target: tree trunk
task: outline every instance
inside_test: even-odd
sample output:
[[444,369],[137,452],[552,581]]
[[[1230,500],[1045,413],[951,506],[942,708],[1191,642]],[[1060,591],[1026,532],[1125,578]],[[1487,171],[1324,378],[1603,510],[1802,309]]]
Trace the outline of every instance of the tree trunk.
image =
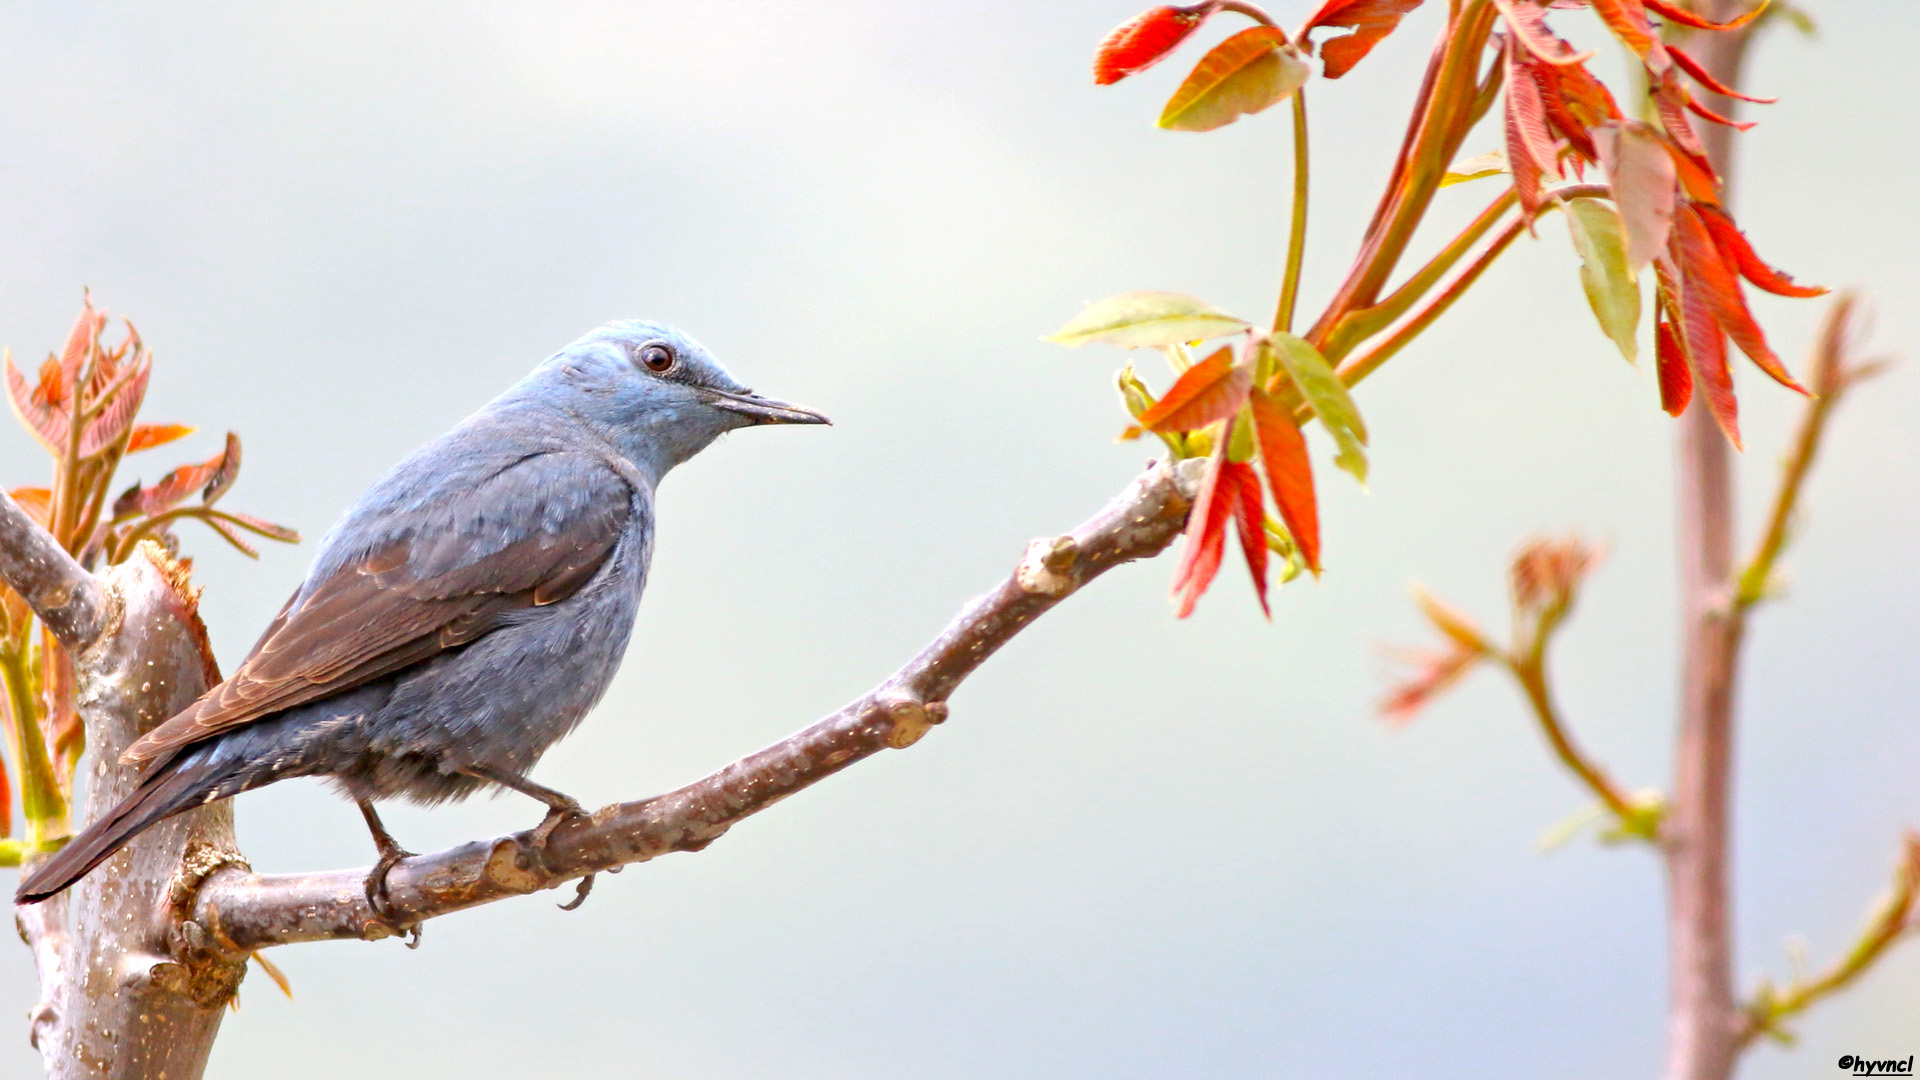
[[[151,828],[60,897],[18,911],[23,935],[33,945],[43,996],[32,1017],[32,1037],[53,1080],[197,1080],[202,1074],[225,1008],[244,972],[244,955],[211,946],[197,926],[176,915],[208,872],[240,860],[234,841],[230,803],[222,802],[182,814]],[[119,763],[120,754],[138,736],[188,705],[218,678],[186,571],[151,544],[102,576],[110,611],[108,624],[92,646],[75,657],[78,703],[89,741],[81,766],[88,784],[87,821],[93,820],[131,792],[141,770]]]

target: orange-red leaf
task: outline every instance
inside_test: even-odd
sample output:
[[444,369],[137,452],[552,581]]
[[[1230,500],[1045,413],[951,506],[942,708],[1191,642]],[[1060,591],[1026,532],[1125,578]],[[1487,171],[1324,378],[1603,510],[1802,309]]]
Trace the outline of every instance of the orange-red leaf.
[[1771,349],[1747,306],[1732,268],[1724,261],[1704,223],[1691,206],[1682,203],[1675,218],[1674,246],[1687,293],[1696,293],[1709,305],[1717,322],[1749,358],[1767,374],[1781,384],[1803,394],[1809,393],[1786,369]]
[[154,485],[128,492],[116,505],[116,514],[129,510],[137,510],[141,515],[154,516],[164,512],[197,491],[205,488],[221,474],[227,462],[228,450],[224,448],[220,453],[202,463],[182,466],[169,473]]
[[51,513],[51,493],[49,489],[38,487],[22,487],[14,489],[9,493],[15,502],[43,527],[50,527]]
[[1176,617],[1184,619],[1191,614],[1198,599],[1207,589],[1217,573],[1223,556],[1226,519],[1235,500],[1233,491],[1223,489],[1222,476],[1229,439],[1222,438],[1210,458],[1194,505],[1189,513],[1185,543],[1176,571],[1173,593],[1177,603]]
[[1718,80],[1703,66],[1689,54],[1676,46],[1668,46],[1668,50],[1675,64],[1704,88],[1719,95],[1758,104],[1774,104],[1778,99],[1752,96],[1742,93]]
[[127,453],[132,453],[164,445],[194,433],[197,429],[189,426],[174,424],[138,424],[133,427],[128,444]]
[[1548,128],[1539,86],[1527,65],[1520,61],[1519,47],[1509,40],[1505,50],[1506,86],[1505,128],[1507,154],[1516,192],[1523,210],[1531,220],[1544,200],[1542,181],[1544,177],[1558,177],[1556,146]]
[[1138,417],[1142,426],[1152,431],[1163,433],[1195,430],[1231,416],[1246,402],[1252,381],[1251,370],[1234,364],[1232,348],[1223,347],[1184,372],[1163,397]]
[[1797,285],[1790,276],[1775,269],[1760,259],[1744,235],[1727,215],[1717,207],[1701,206],[1696,208],[1723,256],[1754,286],[1772,294],[1797,298],[1809,298],[1825,294],[1828,290],[1824,287]]
[[64,454],[68,427],[67,414],[63,404],[67,396],[59,381],[60,364],[51,359],[42,367],[39,384],[30,387],[8,353],[5,358],[5,371],[9,399],[19,419],[45,448],[56,454]]
[[268,538],[287,543],[299,543],[300,535],[296,530],[247,514],[224,510],[220,512],[243,527]]
[[1320,572],[1320,541],[1315,492],[1310,461],[1304,436],[1294,423],[1290,412],[1264,391],[1255,390],[1251,402],[1260,454],[1279,514],[1308,568],[1317,576]]
[[1656,307],[1655,335],[1656,339],[1656,365],[1663,409],[1671,416],[1678,417],[1684,412],[1691,398],[1692,384],[1684,349],[1672,323],[1661,317]]
[[1350,28],[1352,33],[1326,40],[1320,48],[1324,75],[1331,80],[1341,77],[1363,58],[1379,41],[1392,32],[1405,15],[1420,4],[1421,0],[1326,0],[1302,28],[1299,36],[1304,39],[1312,29],[1328,26]]
[[1228,461],[1223,466],[1222,485],[1231,484],[1235,494],[1233,511],[1238,527],[1238,538],[1256,589],[1256,593],[1263,612],[1270,621],[1271,613],[1268,598],[1267,566],[1268,558],[1265,529],[1264,500],[1258,477],[1250,464]]
[[[106,321],[106,313],[94,309],[89,295],[84,300],[82,312],[71,329],[61,357],[61,365],[77,373],[81,363],[95,342]],[[71,376],[67,381],[70,386],[73,381]]]
[[1727,360],[1725,335],[1704,289],[1695,282],[1686,280],[1671,258],[1663,257],[1655,261],[1660,287],[1667,295],[1671,308],[1677,315],[1677,330],[1695,382],[1705,397],[1705,403],[1719,426],[1737,450],[1742,447],[1738,426],[1737,402]]
[[1656,75],[1664,74],[1671,64],[1667,50],[1653,30],[1641,0],[1592,0],[1592,7],[1615,37],[1641,58],[1649,70]]
[[1568,141],[1576,152],[1573,162],[1577,172],[1582,162],[1598,162],[1598,153],[1590,132],[1593,127],[1618,119],[1621,115],[1609,91],[1581,65],[1557,65],[1530,63],[1529,68],[1537,83],[1549,127]]
[[1711,110],[1690,93],[1686,95],[1686,109],[1709,122],[1731,127],[1744,132],[1756,126],[1755,122],[1738,121]]
[[126,434],[143,402],[151,371],[150,361],[143,355],[134,361],[138,366],[132,370],[113,392],[113,396],[83,431],[80,452],[82,457],[90,457],[110,447]]
[[1526,0],[1494,0],[1513,36],[1539,61],[1552,65],[1578,65],[1594,56],[1592,52],[1578,53],[1570,45],[1553,34],[1545,25],[1545,10]]
[[1164,107],[1156,124],[1165,129],[1198,132],[1214,130],[1246,116],[1266,110],[1298,91],[1311,75],[1311,66],[1298,49],[1288,47],[1285,33],[1274,27],[1262,25],[1248,28],[1226,39],[1201,58]]
[[1096,52],[1093,68],[1096,84],[1107,85],[1152,66],[1167,55],[1203,21],[1205,16],[1198,11],[1167,6],[1150,9],[1112,31],[1100,44]]
[[225,448],[216,470],[208,479],[202,493],[202,501],[210,505],[218,501],[231,487],[236,480],[241,463],[241,443],[236,433],[229,431],[226,436]]
[[1765,0],[1745,13],[1725,23],[1716,23],[1666,0],[1642,0],[1646,8],[1677,24],[1696,29],[1715,31],[1734,30],[1746,25],[1763,13],[1769,4]]

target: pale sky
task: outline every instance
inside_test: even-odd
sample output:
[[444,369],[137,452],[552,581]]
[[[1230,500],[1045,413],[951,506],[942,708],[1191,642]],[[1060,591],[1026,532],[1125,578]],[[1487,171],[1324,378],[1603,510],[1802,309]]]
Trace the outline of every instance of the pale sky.
[[[147,480],[241,432],[247,464],[226,505],[298,526],[310,542],[247,562],[189,531],[214,642],[229,669],[299,580],[318,537],[366,483],[580,333],[611,317],[670,320],[701,339],[752,386],[826,410],[837,427],[743,432],[667,481],[654,572],[630,656],[608,700],[534,775],[594,806],[679,785],[826,713],[880,680],[1016,561],[1026,541],[1081,521],[1143,466],[1145,444],[1118,445],[1117,350],[1041,343],[1084,302],[1126,289],[1175,289],[1254,315],[1270,310],[1284,244],[1288,127],[1277,111],[1204,136],[1151,127],[1183,61],[1103,89],[1087,75],[1092,47],[1130,4],[630,2],[19,5],[0,11],[0,342],[33,359],[62,338],[83,288],[136,321],[158,356],[146,417],[202,425],[194,441],[134,463]],[[1543,857],[1536,840],[1585,801],[1548,757],[1510,687],[1483,673],[1402,732],[1375,720],[1384,644],[1426,640],[1405,592],[1413,580],[1500,626],[1507,555],[1533,533],[1577,529],[1611,548],[1555,655],[1561,693],[1575,730],[1630,788],[1666,787],[1675,674],[1670,439],[1649,366],[1625,365],[1585,310],[1563,226],[1552,221],[1357,395],[1375,439],[1369,493],[1320,462],[1327,575],[1283,589],[1267,625],[1234,566],[1187,623],[1170,617],[1171,558],[1117,572],[1035,626],[956,695],[950,724],[741,825],[714,847],[610,876],[575,914],[535,897],[433,922],[420,949],[346,943],[276,950],[297,1000],[255,975],[215,1050],[210,1077],[952,1078],[1652,1076],[1664,1054],[1663,891],[1650,854],[1582,841]],[[1920,385],[1909,361],[1844,406],[1812,487],[1784,602],[1757,615],[1745,672],[1738,786],[1739,984],[1787,976],[1791,938],[1822,964],[1845,944],[1888,876],[1901,827],[1919,825]],[[1757,50],[1750,85],[1782,102],[1748,113],[1737,212],[1762,254],[1804,280],[1865,289],[1883,351],[1915,353],[1918,13],[1906,2],[1813,3],[1821,40],[1775,34]],[[1315,311],[1347,263],[1391,157],[1441,12],[1424,9],[1344,81],[1310,84],[1317,175],[1304,310]],[[1756,1050],[1747,1080],[1818,1076],[1842,1053],[1904,1057],[1920,1028],[1920,947],[1912,946],[1799,1026],[1801,1048]],[[372,849],[352,805],[305,781],[239,799],[241,844],[262,871],[366,865]],[[1743,517],[1752,523],[1797,408],[1789,395],[1743,367]],[[532,825],[540,809],[511,796],[386,817],[415,851]],[[1796,370],[1822,303],[1764,298],[1754,307]],[[19,1019],[33,998],[27,953],[0,960],[0,1014]],[[7,484],[40,483],[44,459],[10,426],[0,440]],[[1465,215],[1493,188],[1449,191],[1437,217]],[[38,1068],[17,1027],[0,1074]],[[1579,45],[1604,45],[1588,18],[1554,15]]]

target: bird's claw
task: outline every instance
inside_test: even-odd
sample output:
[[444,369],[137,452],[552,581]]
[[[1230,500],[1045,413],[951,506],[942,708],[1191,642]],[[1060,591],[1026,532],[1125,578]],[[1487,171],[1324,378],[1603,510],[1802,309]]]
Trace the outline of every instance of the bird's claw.
[[383,851],[364,881],[364,891],[377,923],[390,931],[394,936],[404,938],[408,949],[418,949],[421,939],[421,924],[417,922],[410,925],[402,923],[394,912],[388,884],[388,876],[394,866],[415,854],[395,845]]
[[[554,830],[567,820],[588,817],[587,813],[578,802],[570,800],[570,804],[551,805],[542,822],[532,832],[530,839],[531,854],[540,867],[543,874],[550,873],[544,858],[544,851]],[[578,881],[574,898],[566,903],[557,905],[562,911],[574,911],[582,905],[593,888],[595,873],[588,873]]]

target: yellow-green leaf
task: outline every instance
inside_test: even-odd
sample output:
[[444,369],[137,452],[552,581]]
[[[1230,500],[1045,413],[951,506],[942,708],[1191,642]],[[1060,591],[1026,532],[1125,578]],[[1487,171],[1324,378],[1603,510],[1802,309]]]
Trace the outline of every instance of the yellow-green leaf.
[[1581,259],[1580,280],[1601,328],[1631,363],[1637,359],[1637,327],[1640,316],[1641,298],[1637,279],[1628,266],[1626,226],[1613,204],[1595,198],[1574,198],[1565,202],[1573,244]]
[[1206,339],[1245,329],[1249,324],[1198,299],[1178,293],[1143,291],[1120,294],[1088,305],[1082,313],[1045,340],[1072,347],[1097,341],[1129,348],[1162,347]]
[[1245,115],[1259,112],[1287,98],[1304,84],[1312,67],[1296,48],[1288,46],[1284,34],[1275,27],[1256,26],[1233,35],[1204,56],[1169,100],[1157,124],[1163,128],[1190,131],[1209,131],[1223,126]]
[[1344,385],[1315,346],[1303,338],[1285,332],[1274,332],[1268,340],[1277,359],[1314,414],[1336,441],[1335,465],[1350,473],[1364,485],[1368,473],[1364,449],[1368,436],[1363,422]]
[[1456,161],[1443,176],[1439,186],[1446,187],[1508,172],[1508,164],[1505,152],[1499,148],[1471,158]]

